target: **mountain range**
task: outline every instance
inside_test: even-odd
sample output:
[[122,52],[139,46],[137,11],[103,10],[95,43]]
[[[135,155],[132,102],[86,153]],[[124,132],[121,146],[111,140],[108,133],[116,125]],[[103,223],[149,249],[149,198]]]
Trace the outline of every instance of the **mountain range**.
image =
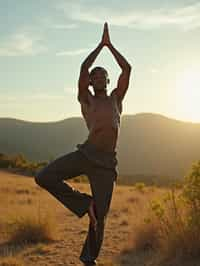
[[[133,115],[122,115],[120,133],[117,146],[118,170],[120,175],[129,176],[133,175],[158,176],[176,178],[180,178],[186,175],[193,162],[200,159],[200,123],[185,122],[169,118],[161,114],[145,113],[140,113]],[[50,160],[76,149],[76,145],[83,142],[87,138],[88,132],[84,120],[80,117],[72,117],[60,121],[52,122],[32,122],[10,118],[0,118],[0,153],[11,154],[23,153],[27,159],[34,161]]]

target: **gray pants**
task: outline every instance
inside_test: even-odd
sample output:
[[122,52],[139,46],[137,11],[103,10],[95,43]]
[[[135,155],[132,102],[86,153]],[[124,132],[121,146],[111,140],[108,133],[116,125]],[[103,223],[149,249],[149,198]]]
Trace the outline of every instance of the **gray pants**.
[[[92,198],[94,199],[95,205],[95,211],[97,219],[97,230],[95,231],[90,222],[88,232],[80,257],[81,262],[96,260],[103,241],[105,222],[108,211],[110,206],[114,183],[117,177],[116,164],[117,166],[116,152],[105,152],[99,151],[92,145],[86,141],[85,143],[77,145],[78,150],[62,156],[50,163],[36,174],[35,180],[37,184],[44,188],[55,197],[66,207],[79,217],[84,216],[87,212]],[[63,181],[83,174],[87,175],[91,188],[92,196],[85,193],[82,193],[74,189]]]

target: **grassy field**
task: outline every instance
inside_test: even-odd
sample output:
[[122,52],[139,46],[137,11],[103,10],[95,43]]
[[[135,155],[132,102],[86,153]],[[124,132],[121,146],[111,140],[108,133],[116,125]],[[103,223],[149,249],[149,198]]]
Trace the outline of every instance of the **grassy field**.
[[[4,171],[0,171],[0,265],[4,266],[45,265],[69,265],[73,265],[77,266],[82,265],[79,260],[79,255],[86,236],[88,225],[88,216],[86,215],[80,219],[62,205],[47,192],[36,185],[33,178],[22,176]],[[142,224],[149,211],[149,204],[151,200],[162,195],[167,191],[164,188],[120,186],[116,185],[114,191],[111,206],[106,225],[104,242],[98,260],[98,265],[105,266],[115,266],[119,265],[136,266],[152,266],[169,265],[174,266],[179,264],[169,264],[167,261],[160,264],[161,254],[147,247],[139,251],[135,250],[134,240],[137,235],[142,243],[148,244],[148,240],[154,236],[154,230],[149,230],[148,234],[142,233],[138,235],[138,226]],[[90,193],[90,189],[89,184],[77,183],[68,180],[68,184],[81,191]],[[32,243],[23,243],[27,239],[31,239]],[[184,264],[191,266],[200,265],[192,262],[194,264]]]

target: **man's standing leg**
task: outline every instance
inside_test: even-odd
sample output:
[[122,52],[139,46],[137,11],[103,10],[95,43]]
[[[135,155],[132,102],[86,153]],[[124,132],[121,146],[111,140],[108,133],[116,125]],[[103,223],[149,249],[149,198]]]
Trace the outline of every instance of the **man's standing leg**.
[[87,174],[89,179],[92,193],[95,204],[95,208],[97,220],[97,226],[96,231],[90,222],[88,232],[80,257],[81,262],[90,262],[94,261],[97,257],[100,251],[103,242],[105,222],[109,209],[112,197],[113,189],[116,176],[116,171],[114,170],[105,169],[100,167],[93,167],[92,171]]
[[64,182],[64,180],[78,176],[85,173],[85,169],[89,167],[87,165],[88,161],[79,151],[75,151],[68,154],[62,156],[56,159],[45,167],[40,171],[36,175],[35,180],[37,184],[44,188],[55,197],[66,207],[69,209],[79,217],[82,217],[88,210],[92,197],[86,193],[82,193],[74,189]]

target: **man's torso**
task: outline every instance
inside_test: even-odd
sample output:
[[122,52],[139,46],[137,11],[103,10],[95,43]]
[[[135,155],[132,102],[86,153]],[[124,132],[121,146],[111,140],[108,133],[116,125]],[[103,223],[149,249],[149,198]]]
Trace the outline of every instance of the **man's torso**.
[[122,112],[122,104],[117,102],[117,99],[115,93],[113,93],[109,96],[103,97],[96,97],[89,93],[88,94],[88,103],[81,101],[81,110],[89,131],[88,141],[95,145],[95,146],[101,150],[107,151],[111,151],[115,150],[116,145],[119,132],[120,122],[120,116]]

